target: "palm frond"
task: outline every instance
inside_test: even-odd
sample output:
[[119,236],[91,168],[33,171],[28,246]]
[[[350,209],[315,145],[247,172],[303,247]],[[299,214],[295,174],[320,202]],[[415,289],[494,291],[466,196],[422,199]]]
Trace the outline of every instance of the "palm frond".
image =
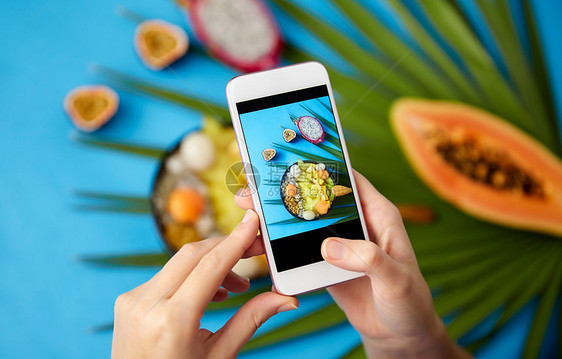
[[417,42],[419,49],[423,51],[454,83],[473,99],[472,103],[477,104],[481,102],[479,92],[474,90],[462,71],[441,47],[431,36],[411,13],[406,6],[397,0],[388,0],[389,3],[396,12],[411,34]]
[[429,63],[409,48],[402,40],[383,25],[365,8],[357,2],[344,0],[333,0],[336,4],[368,39],[383,52],[391,58],[394,63],[399,62],[401,67],[418,83],[422,84],[428,89],[427,93],[431,96],[446,99],[457,99],[461,98],[468,102],[478,104],[481,100],[480,94],[474,88],[466,78],[459,71],[457,75],[457,83],[452,83],[449,78],[439,72]]
[[520,287],[520,290],[507,301],[504,310],[492,329],[487,334],[470,344],[467,349],[474,352],[481,348],[489,340],[496,335],[509,320],[538,294],[544,291],[552,281],[552,273],[556,273],[556,269],[559,265],[559,259],[555,256],[550,256],[544,263],[544,268],[535,274],[535,280],[532,280]]
[[161,159],[166,152],[165,150],[160,148],[118,141],[114,140],[102,139],[91,136],[82,136],[74,138],[76,141],[82,144],[95,147],[108,149],[150,158]]
[[148,214],[151,212],[149,200],[148,198],[141,196],[130,196],[117,194],[113,194],[101,192],[85,191],[76,191],[75,195],[79,198],[96,202],[92,203],[89,203],[77,205],[74,207],[79,210],[94,211],[99,211],[123,213]]
[[473,302],[470,306],[466,307],[448,326],[449,335],[454,339],[459,338],[498,309],[501,308],[501,303],[504,303],[517,294],[521,287],[523,286],[535,277],[537,272],[541,270],[544,260],[548,258],[549,253],[543,251],[541,252],[535,252],[536,254],[533,258],[529,258],[529,262],[525,265],[519,267],[520,271],[518,276],[505,283],[502,287],[489,292]]
[[514,26],[512,22],[512,18],[507,0],[498,0],[494,1],[476,0],[485,17],[495,39],[503,60],[507,67],[510,76],[513,80],[518,90],[519,94],[534,117],[538,119],[534,121],[537,136],[542,140],[547,147],[560,154],[560,141],[555,122],[547,116],[546,105],[540,95],[537,83],[533,77],[532,71],[521,46]]
[[533,72],[533,76],[537,82],[542,99],[547,103],[547,117],[554,121],[554,128],[559,127],[556,122],[556,111],[551,88],[549,81],[542,47],[538,32],[537,26],[534,14],[529,0],[523,0],[524,14],[527,28],[529,35],[529,42]]
[[133,267],[162,267],[170,258],[170,254],[166,252],[155,252],[153,253],[144,253],[120,255],[95,255],[81,256],[79,260],[85,263],[104,266]]
[[360,344],[355,347],[344,355],[341,359],[362,359],[367,357],[365,350],[361,342]]
[[299,318],[290,323],[253,338],[242,348],[242,352],[254,350],[270,345],[276,344],[293,338],[311,334],[329,328],[346,323],[346,316],[336,304],[330,304],[325,307],[317,311]]
[[114,323],[112,322],[110,323],[108,323],[96,325],[89,328],[89,332],[94,333],[94,334],[101,333],[109,331],[112,331],[114,328]]
[[388,61],[380,61],[340,33],[319,19],[298,6],[287,0],[273,0],[277,5],[289,14],[303,26],[322,40],[342,57],[355,67],[375,80],[385,78],[383,87],[387,88],[397,94],[401,94],[413,96],[419,95],[426,92],[423,88],[412,83],[410,78],[406,76],[400,71],[387,71],[393,65]]
[[[383,92],[372,91],[369,87],[359,80],[343,73],[328,64],[324,64],[328,71],[332,85],[336,93],[336,98],[343,98],[349,101],[356,101],[363,98],[362,105],[371,113],[375,116],[380,117],[386,116],[389,107],[393,96],[388,95]],[[317,61],[316,58],[290,44],[286,44],[283,52],[283,56],[293,63],[312,61]]]
[[450,47],[460,55],[473,78],[478,84],[478,88],[486,96],[486,100],[480,103],[480,107],[487,109],[515,123],[528,131],[534,131],[534,125],[532,119],[524,107],[522,107],[516,95],[501,75],[492,59],[457,9],[449,1],[441,0],[434,1],[419,1],[434,26]]
[[551,282],[546,290],[541,295],[537,310],[534,317],[529,333],[523,353],[523,358],[537,358],[543,342],[544,335],[546,332],[548,325],[556,300],[560,294],[562,286],[562,265],[559,264]]
[[184,93],[168,88],[162,87],[106,67],[98,65],[93,69],[97,72],[105,76],[110,80],[115,82],[125,88],[135,92],[152,96],[164,100],[175,103],[182,106],[199,111],[216,119],[223,124],[230,124],[230,116],[228,110],[225,106],[218,105],[194,95]]
[[333,161],[341,162],[341,160],[336,160],[321,156],[316,155],[300,150],[296,149],[292,147],[277,143],[273,143],[272,146],[274,148],[292,153],[298,155],[303,160],[310,160],[318,162],[323,162],[329,164],[335,162]]
[[[536,247],[534,251],[528,250],[529,256],[525,256],[514,259],[495,271],[482,278],[477,279],[473,282],[478,285],[466,285],[471,282],[467,282],[463,287],[458,286],[437,295],[434,301],[434,305],[437,312],[440,316],[448,315],[460,309],[466,310],[479,301],[490,295],[491,292],[506,290],[508,283],[519,280],[512,273],[518,273],[530,263],[529,255],[536,253]],[[497,300],[495,305],[500,306],[503,301]],[[498,283],[503,283],[502,287],[498,289]],[[448,266],[451,271],[452,269]]]

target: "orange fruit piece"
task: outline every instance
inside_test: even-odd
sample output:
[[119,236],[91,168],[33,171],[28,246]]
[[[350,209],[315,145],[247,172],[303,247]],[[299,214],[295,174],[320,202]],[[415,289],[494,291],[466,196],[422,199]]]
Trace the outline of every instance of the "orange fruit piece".
[[319,200],[316,204],[315,208],[318,213],[321,214],[326,214],[328,211],[330,207],[330,205],[327,201],[321,200]]
[[296,196],[297,192],[297,190],[296,186],[292,184],[288,184],[285,189],[285,192],[287,196],[292,197]]
[[204,211],[206,206],[205,199],[198,191],[190,187],[183,187],[173,190],[168,199],[167,209],[172,218],[177,222],[186,224],[189,223],[194,223],[200,218]]

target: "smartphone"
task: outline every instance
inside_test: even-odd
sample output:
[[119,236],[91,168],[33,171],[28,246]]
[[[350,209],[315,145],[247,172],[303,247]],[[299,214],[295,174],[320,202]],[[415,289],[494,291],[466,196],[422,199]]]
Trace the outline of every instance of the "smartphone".
[[285,295],[297,295],[360,277],[362,273],[343,270],[324,261],[321,252],[321,243],[328,237],[338,237],[361,240],[368,240],[365,223],[327,71],[319,62],[306,62],[298,64],[235,77],[228,84],[226,90],[230,113],[254,207],[260,219],[260,230],[264,241],[270,273],[276,291]]

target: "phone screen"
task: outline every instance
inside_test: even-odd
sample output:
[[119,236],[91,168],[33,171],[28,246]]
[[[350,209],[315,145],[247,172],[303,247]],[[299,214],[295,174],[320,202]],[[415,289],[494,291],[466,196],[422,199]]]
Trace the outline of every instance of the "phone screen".
[[236,103],[256,186],[252,191],[257,191],[266,227],[261,230],[267,232],[278,272],[284,271],[322,261],[321,244],[326,237],[339,237],[351,239],[365,239],[361,224],[334,117],[327,86],[323,85]]

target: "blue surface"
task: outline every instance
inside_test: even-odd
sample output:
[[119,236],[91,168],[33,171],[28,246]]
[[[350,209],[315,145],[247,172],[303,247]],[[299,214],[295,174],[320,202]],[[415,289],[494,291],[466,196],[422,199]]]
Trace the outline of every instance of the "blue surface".
[[[88,71],[90,63],[99,63],[190,92],[196,90],[198,96],[225,104],[224,91],[226,83],[235,72],[200,56],[189,56],[174,66],[181,79],[169,72],[154,73],[145,69],[135,55],[132,44],[134,24],[115,15],[115,2],[107,0],[83,2],[29,0],[24,2],[4,1],[0,3],[0,99],[2,110],[0,117],[0,268],[2,275],[0,290],[0,358],[93,358],[108,357],[112,334],[93,334],[88,331],[91,326],[111,321],[114,301],[117,295],[142,283],[155,274],[153,270],[97,268],[83,265],[76,260],[79,255],[152,251],[162,248],[153,224],[148,217],[77,212],[72,191],[82,189],[147,195],[157,162],[82,147],[72,140],[74,130],[62,110],[61,102],[67,91],[78,85],[101,82],[100,77]],[[99,135],[130,140],[164,147],[176,141],[179,135],[199,125],[200,114],[165,103],[120,91],[121,107],[115,119],[100,131]],[[359,341],[357,334],[347,325],[322,334],[268,349],[260,354],[275,358],[291,357],[338,356]],[[562,3],[557,0],[533,1],[546,50],[547,62],[557,104],[562,104],[562,51],[559,40]],[[534,312],[532,302],[513,319],[494,341],[479,353],[480,358],[517,357]],[[186,27],[185,17],[170,1],[144,2],[125,0],[118,3],[145,15],[164,19]],[[265,330],[316,308],[329,299],[320,297],[305,300],[302,309],[292,313],[283,313],[265,326]],[[206,316],[204,326],[215,329],[226,320],[227,313]],[[333,9],[317,0],[305,5],[329,18]],[[551,353],[559,338],[550,336],[541,353],[546,357]],[[300,41],[308,40],[296,27],[287,35]],[[337,62],[331,54],[324,52],[324,58]],[[317,47],[312,40],[304,45]],[[388,16],[384,22],[394,24]],[[259,352],[247,357],[260,357]]]
[[[281,126],[292,129],[299,133],[297,126],[292,122],[289,113],[297,117],[310,115],[311,114],[300,106],[305,106],[335,125],[334,114],[317,101],[330,104],[329,96],[304,101],[242,114],[240,116],[243,131],[251,163],[256,169],[260,175],[262,184],[258,186],[258,192],[270,240],[274,240],[298,233],[305,232],[328,226],[342,219],[341,218],[327,219],[320,219],[312,221],[301,220],[300,222],[287,224],[277,224],[281,221],[290,220],[294,218],[282,205],[266,203],[268,201],[281,199],[279,185],[268,185],[267,181],[280,184],[286,168],[273,167],[269,164],[277,164],[291,166],[299,160],[304,161],[310,159],[281,149],[276,149],[276,156],[268,163],[262,158],[262,151],[267,148],[272,148],[274,143],[281,144],[314,155],[325,157],[331,160],[327,165],[341,163],[337,158],[315,145],[307,141],[299,135],[289,145],[283,139]],[[338,134],[323,126],[326,133],[339,139]],[[346,173],[340,173],[339,176],[348,176],[342,163],[337,169]],[[335,147],[327,141],[323,141],[323,145],[331,148]],[[341,149],[341,145],[336,148]]]

